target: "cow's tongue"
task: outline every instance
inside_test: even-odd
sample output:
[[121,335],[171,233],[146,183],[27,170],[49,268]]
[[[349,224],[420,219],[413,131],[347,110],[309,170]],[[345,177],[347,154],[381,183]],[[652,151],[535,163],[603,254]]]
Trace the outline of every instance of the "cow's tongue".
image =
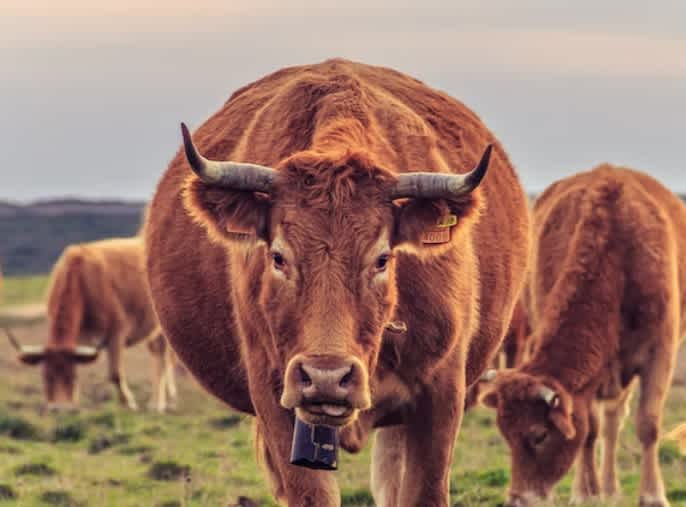
[[323,412],[328,415],[334,417],[339,417],[345,414],[347,410],[347,407],[342,405],[322,404],[320,407]]

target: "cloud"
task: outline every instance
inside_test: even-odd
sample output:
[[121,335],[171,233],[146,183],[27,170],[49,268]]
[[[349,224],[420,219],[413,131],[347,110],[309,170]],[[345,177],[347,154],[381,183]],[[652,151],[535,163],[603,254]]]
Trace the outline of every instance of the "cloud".
[[[510,152],[527,186],[539,190],[557,177],[607,159],[649,169],[679,189],[686,189],[680,138],[686,102],[686,3],[663,1],[650,7],[634,2],[581,0],[563,5],[545,0],[466,0],[462,2],[427,0],[421,2],[347,0],[344,8],[313,2],[233,0],[185,2],[173,0],[163,2],[104,0],[100,2],[61,1],[58,8],[46,0],[4,0],[0,20],[0,60],[4,75],[0,81],[1,139],[0,167],[14,167],[10,181],[4,179],[0,197],[72,194],[149,196],[161,171],[179,146],[178,123],[182,119],[197,125],[223,103],[233,90],[281,67],[340,56],[399,69],[457,97],[482,115]],[[40,177],[22,166],[29,159]]]

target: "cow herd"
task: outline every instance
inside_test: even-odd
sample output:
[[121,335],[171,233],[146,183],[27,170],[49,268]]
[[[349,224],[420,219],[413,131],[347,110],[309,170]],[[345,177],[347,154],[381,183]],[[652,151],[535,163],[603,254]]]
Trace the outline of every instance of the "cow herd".
[[[497,425],[511,452],[511,478],[506,505],[532,506],[549,498],[555,485],[575,463],[574,501],[618,496],[616,461],[619,431],[635,386],[639,387],[635,430],[641,445],[639,505],[668,507],[658,456],[663,406],[669,390],[679,342],[686,328],[686,205],[647,174],[606,164],[553,183],[531,206],[503,147],[473,112],[452,97],[394,70],[337,59],[313,65],[284,68],[240,89],[192,135],[182,124],[183,146],[170,163],[147,210],[144,227],[137,237],[69,246],[55,266],[48,295],[49,336],[44,346],[23,345],[7,330],[22,363],[42,366],[47,404],[56,408],[75,403],[77,365],[94,361],[106,347],[110,378],[125,406],[138,408],[121,365],[123,348],[146,341],[155,361],[156,409],[163,412],[176,393],[172,366],[177,357],[206,390],[234,409],[254,416],[258,453],[275,498],[287,506],[338,506],[341,500],[335,473],[294,466],[289,461],[295,421],[336,429],[343,449],[358,452],[373,434],[371,489],[377,506],[448,506],[450,466],[464,411],[478,401],[495,410]],[[595,462],[595,442],[602,435],[603,459],[599,474]]]

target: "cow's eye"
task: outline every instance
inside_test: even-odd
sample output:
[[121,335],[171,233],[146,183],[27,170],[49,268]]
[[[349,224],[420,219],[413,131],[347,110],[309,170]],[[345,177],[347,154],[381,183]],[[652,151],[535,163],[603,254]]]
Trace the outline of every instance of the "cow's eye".
[[549,434],[548,430],[542,427],[538,427],[536,428],[532,428],[528,435],[528,440],[530,445],[534,448],[538,448],[542,446],[546,441]]
[[284,258],[282,254],[278,252],[272,252],[271,254],[273,261],[274,266],[275,268],[280,270],[284,268],[286,263]]
[[388,263],[390,259],[390,254],[383,254],[377,258],[375,265],[377,272],[381,272],[386,270]]

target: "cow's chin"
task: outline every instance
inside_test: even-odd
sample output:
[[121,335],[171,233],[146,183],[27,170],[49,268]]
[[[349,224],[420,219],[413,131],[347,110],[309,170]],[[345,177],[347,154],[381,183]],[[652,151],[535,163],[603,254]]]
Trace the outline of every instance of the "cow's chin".
[[295,408],[296,417],[305,423],[313,425],[322,425],[334,427],[342,427],[354,422],[360,410],[347,406],[334,405],[330,407],[325,404],[307,404]]

